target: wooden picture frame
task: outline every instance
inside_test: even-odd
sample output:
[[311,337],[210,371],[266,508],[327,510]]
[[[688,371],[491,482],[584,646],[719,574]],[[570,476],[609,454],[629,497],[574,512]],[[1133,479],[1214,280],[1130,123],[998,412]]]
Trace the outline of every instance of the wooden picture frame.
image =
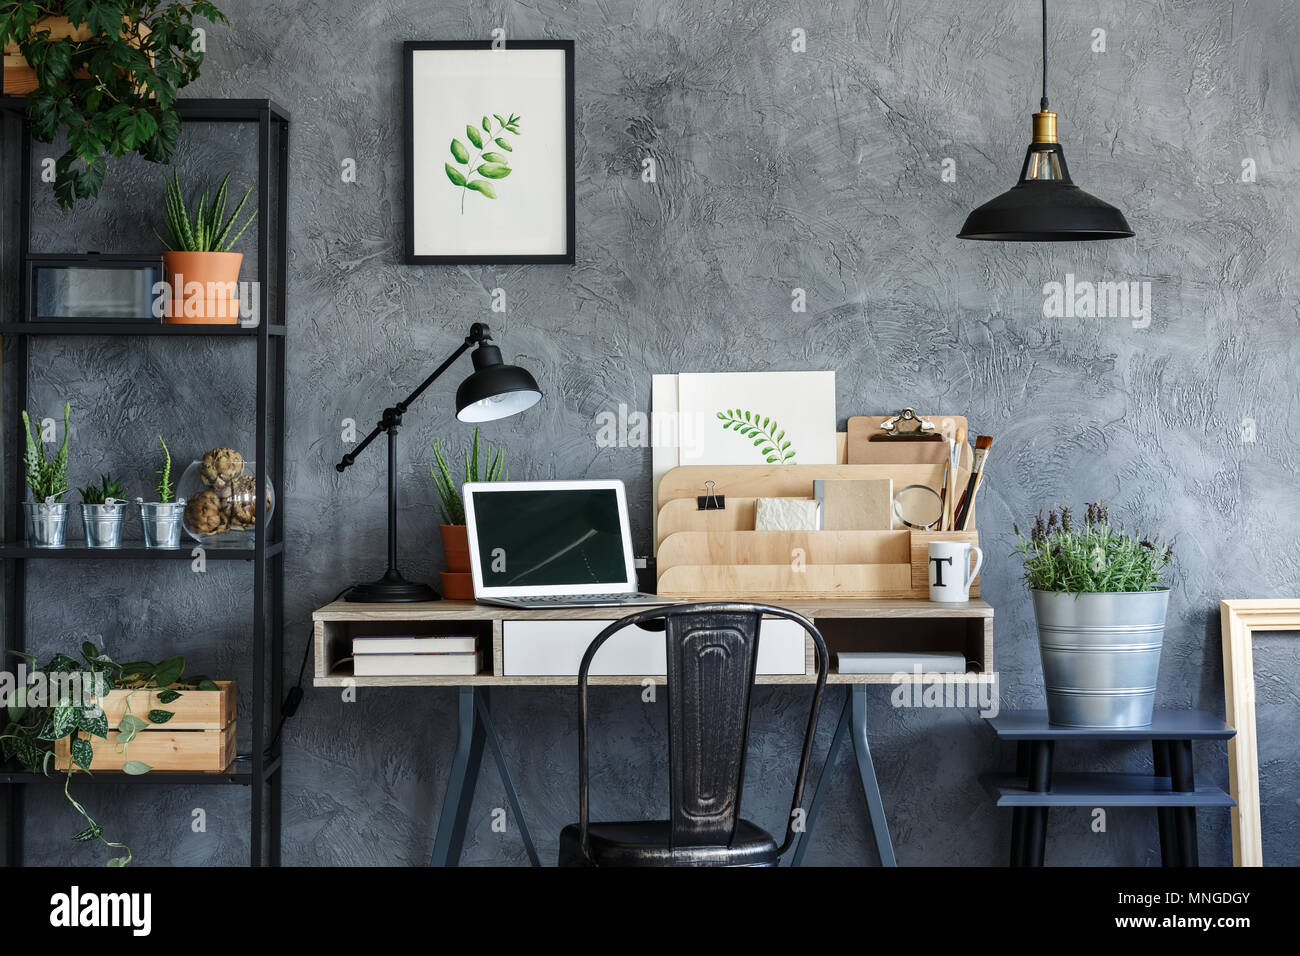
[[[574,264],[575,228],[574,40],[510,40],[494,46],[494,41],[408,41],[403,44],[405,187],[404,261],[408,264]],[[539,54],[559,52],[564,63]],[[523,114],[515,126],[516,113],[493,111],[519,109]],[[459,209],[449,208],[447,196],[454,195]]]
[[1263,866],[1258,753],[1255,714],[1255,691],[1252,642],[1254,631],[1300,631],[1300,598],[1278,599],[1221,600],[1221,615],[1226,717],[1237,733],[1228,743],[1230,790],[1236,804],[1231,811],[1234,866]]

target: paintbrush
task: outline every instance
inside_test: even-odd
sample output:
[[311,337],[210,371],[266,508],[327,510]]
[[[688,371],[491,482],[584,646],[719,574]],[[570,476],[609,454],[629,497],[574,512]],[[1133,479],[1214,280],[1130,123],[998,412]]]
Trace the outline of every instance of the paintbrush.
[[993,436],[978,435],[976,441],[971,473],[966,489],[958,506],[953,528],[962,531],[966,530],[975,495],[981,482],[984,467],[987,456],[993,442]]
[[956,484],[959,466],[966,438],[966,429],[958,428],[949,443],[949,460],[945,470],[944,485],[940,500],[943,507],[943,519],[940,526],[941,530],[953,530],[957,503]]

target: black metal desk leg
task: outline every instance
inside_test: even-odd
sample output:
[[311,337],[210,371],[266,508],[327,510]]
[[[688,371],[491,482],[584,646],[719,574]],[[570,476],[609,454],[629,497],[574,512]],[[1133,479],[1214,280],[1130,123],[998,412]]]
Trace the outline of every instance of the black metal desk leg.
[[[1195,867],[1199,865],[1195,807],[1180,807],[1172,809],[1177,833],[1179,864],[1186,867]],[[1171,788],[1174,792],[1193,792],[1195,788],[1191,740],[1176,740],[1169,742],[1169,761]]]
[[541,865],[533,840],[522,811],[521,804],[490,716],[489,693],[487,688],[479,689],[476,709],[478,718],[483,728],[487,744],[495,760],[513,814],[531,865],[536,867]]
[[860,777],[865,795],[876,846],[883,867],[897,866],[882,799],[870,752],[867,731],[867,684],[854,684],[851,688],[851,732]]
[[484,729],[477,716],[477,692],[475,687],[460,687],[458,691],[458,737],[446,794],[440,814],[430,866],[458,866],[467,823],[484,748],[485,736]]
[[[1023,865],[1038,867],[1044,866],[1048,813],[1047,807],[1027,807],[1023,838]],[[1049,740],[1029,741],[1028,789],[1033,792],[1045,792],[1050,790],[1054,742]]]
[[790,866],[801,866],[816,819],[839,752],[847,736],[851,713],[851,695],[846,693],[845,699],[831,743],[809,805],[804,823],[804,831],[797,840],[791,859]]
[[[1178,833],[1173,809],[1168,807],[1157,807],[1157,817],[1162,865],[1166,867],[1174,867],[1179,865]],[[1154,775],[1158,777],[1169,777],[1170,771],[1169,742],[1164,740],[1152,741],[1154,764]]]
[[[1028,822],[1028,809],[1020,807],[1014,807],[1012,814],[1011,845],[1009,866],[1014,867],[1025,866],[1024,851],[1026,826]],[[1029,777],[1030,747],[1028,742],[1020,740],[1017,744],[1017,752],[1015,773],[1017,777]]]

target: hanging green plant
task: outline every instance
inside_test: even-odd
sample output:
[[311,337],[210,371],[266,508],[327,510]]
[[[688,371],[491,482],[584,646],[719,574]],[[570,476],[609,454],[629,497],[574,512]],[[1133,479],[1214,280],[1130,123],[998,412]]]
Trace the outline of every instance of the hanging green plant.
[[36,86],[27,95],[27,114],[35,141],[50,144],[61,131],[66,132],[67,148],[55,161],[54,193],[60,207],[67,211],[79,200],[97,196],[105,178],[107,160],[135,152],[153,163],[169,163],[182,125],[175,104],[177,92],[198,77],[205,52],[194,25],[196,16],[214,24],[229,22],[216,6],[206,0],[61,0],[42,3],[19,0],[0,0],[0,44],[17,46],[35,74]]

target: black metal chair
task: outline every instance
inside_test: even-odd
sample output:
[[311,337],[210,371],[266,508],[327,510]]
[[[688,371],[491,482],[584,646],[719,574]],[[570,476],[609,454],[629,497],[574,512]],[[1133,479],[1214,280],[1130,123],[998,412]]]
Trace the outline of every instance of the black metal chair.
[[[569,866],[775,866],[795,840],[796,813],[801,804],[807,767],[827,672],[827,650],[821,634],[809,620],[790,610],[768,605],[744,603],[705,603],[657,607],[625,617],[605,628],[590,644],[579,667],[579,823],[565,827],[560,836],[559,865]],[[589,822],[587,731],[589,670],[596,654],[610,636],[629,626],[664,632],[667,650],[667,687],[670,784],[669,821]],[[784,842],[779,846],[767,831],[739,817],[747,751],[751,696],[756,670],[761,620],[766,616],[796,621],[812,637],[817,651],[817,675]]]

